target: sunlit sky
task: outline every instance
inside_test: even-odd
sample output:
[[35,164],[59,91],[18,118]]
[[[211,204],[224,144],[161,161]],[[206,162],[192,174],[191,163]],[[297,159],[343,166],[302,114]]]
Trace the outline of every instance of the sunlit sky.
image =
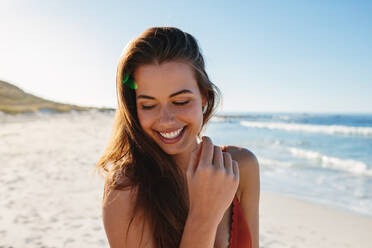
[[14,84],[26,91],[50,100],[79,105],[116,108],[115,75],[119,55],[127,43],[148,28],[154,26],[175,26],[193,35],[198,41],[206,61],[206,69],[210,78],[223,92],[223,103],[221,111],[232,112],[252,111],[287,112],[372,113],[372,1],[138,1],[0,1],[0,79]]

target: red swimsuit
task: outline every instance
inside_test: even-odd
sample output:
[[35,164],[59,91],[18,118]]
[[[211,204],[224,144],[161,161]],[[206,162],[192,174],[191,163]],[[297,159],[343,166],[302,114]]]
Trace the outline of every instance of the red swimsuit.
[[230,237],[230,244],[229,248],[250,248],[252,247],[252,243],[249,228],[244,216],[243,212],[240,206],[239,201],[236,195],[235,196],[233,202],[233,208],[232,221]]

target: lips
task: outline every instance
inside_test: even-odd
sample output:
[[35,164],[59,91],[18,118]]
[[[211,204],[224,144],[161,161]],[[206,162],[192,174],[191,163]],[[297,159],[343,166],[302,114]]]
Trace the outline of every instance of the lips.
[[[184,126],[182,130],[178,136],[174,138],[166,138],[161,135],[157,130],[156,133],[160,140],[167,144],[173,144],[181,140],[184,134],[186,129],[187,129],[187,126]],[[173,131],[179,130],[179,127],[178,129],[174,129]]]

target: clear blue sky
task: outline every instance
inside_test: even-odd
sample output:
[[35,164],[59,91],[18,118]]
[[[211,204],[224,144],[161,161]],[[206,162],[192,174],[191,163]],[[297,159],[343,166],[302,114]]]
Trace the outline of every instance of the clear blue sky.
[[15,84],[24,90],[48,99],[82,105],[116,107],[115,82],[116,67],[120,53],[129,41],[151,26],[175,26],[193,35],[198,41],[206,60],[207,71],[211,79],[223,92],[222,111],[320,112],[357,112],[372,113],[372,1],[158,1],[83,1],[9,1],[0,1],[0,78]]

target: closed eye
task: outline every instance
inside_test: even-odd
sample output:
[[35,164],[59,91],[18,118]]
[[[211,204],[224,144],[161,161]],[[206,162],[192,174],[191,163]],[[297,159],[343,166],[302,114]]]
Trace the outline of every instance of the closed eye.
[[[181,106],[181,105],[185,105],[190,102],[188,99],[187,101],[181,102],[173,102],[173,104]],[[157,105],[146,106],[142,105],[142,109],[147,110],[151,109]]]
[[172,102],[176,105],[184,105],[188,103],[189,103],[189,101],[185,101],[183,102]]

